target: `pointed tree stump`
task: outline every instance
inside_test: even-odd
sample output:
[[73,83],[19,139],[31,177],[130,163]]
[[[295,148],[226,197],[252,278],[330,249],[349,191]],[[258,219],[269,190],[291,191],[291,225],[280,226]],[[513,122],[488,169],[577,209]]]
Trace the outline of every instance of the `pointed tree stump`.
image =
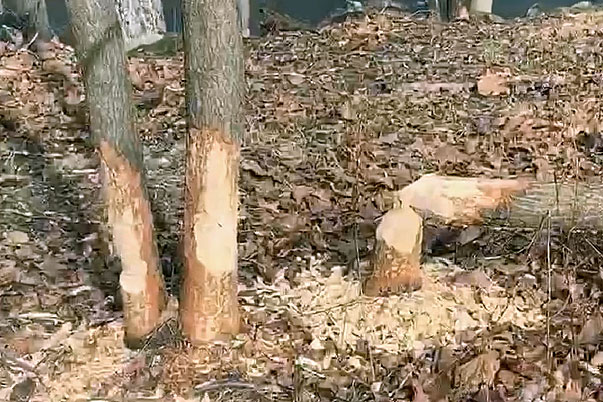
[[421,217],[407,205],[392,210],[385,214],[377,229],[375,249],[371,263],[371,274],[364,284],[364,293],[369,296],[379,296],[406,291],[418,290],[422,284],[422,275],[420,267],[423,225]]

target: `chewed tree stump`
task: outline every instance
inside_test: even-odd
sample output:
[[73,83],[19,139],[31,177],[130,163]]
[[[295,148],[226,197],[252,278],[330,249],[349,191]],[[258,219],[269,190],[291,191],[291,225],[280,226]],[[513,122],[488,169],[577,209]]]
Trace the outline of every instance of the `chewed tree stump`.
[[420,267],[423,223],[420,216],[406,204],[401,207],[394,209],[385,214],[377,229],[376,236],[376,242],[370,266],[370,272],[364,283],[364,293],[368,296],[382,296],[394,293],[417,290],[422,286],[422,273]]

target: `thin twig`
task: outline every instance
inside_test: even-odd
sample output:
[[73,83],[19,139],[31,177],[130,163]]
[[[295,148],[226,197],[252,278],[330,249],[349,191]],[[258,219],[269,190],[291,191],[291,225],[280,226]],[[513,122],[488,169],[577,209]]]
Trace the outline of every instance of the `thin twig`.
[[302,313],[302,315],[306,316],[318,314],[323,313],[328,313],[335,309],[342,308],[350,307],[357,304],[361,303],[361,301],[357,299],[352,301],[335,305],[327,308],[316,310],[315,310],[308,312]]
[[232,381],[228,380],[222,381],[211,380],[195,386],[194,390],[199,393],[212,391],[227,388],[251,389],[257,391],[257,387],[253,384],[247,382],[237,381]]
[[35,42],[39,35],[39,32],[36,32],[36,33],[33,37],[22,49],[25,50],[29,49],[30,46]]
[[552,350],[550,346],[550,313],[552,290],[552,275],[551,252],[551,214],[549,209],[547,216],[548,220],[547,225],[547,297],[546,320],[546,329],[547,333],[546,338],[547,360],[548,366],[550,370],[552,367],[552,356],[551,354]]

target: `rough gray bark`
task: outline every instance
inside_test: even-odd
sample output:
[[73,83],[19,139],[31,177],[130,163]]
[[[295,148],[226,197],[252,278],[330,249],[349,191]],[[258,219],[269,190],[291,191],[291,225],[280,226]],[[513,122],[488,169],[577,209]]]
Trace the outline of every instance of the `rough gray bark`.
[[37,33],[39,39],[48,40],[52,37],[52,31],[50,27],[45,0],[3,0],[4,7],[12,11],[16,14],[21,17],[27,16],[28,25],[25,33],[28,39],[33,38]]
[[191,125],[198,127],[211,127],[229,134],[233,139],[241,140],[243,133],[243,111],[242,104],[244,85],[244,73],[243,46],[237,23],[237,11],[233,0],[183,0],[184,40],[186,85],[188,100],[187,107]]
[[237,4],[239,20],[239,27],[241,31],[242,36],[246,38],[250,36],[250,29],[249,25],[250,13],[250,0],[237,0]]
[[472,0],[471,3],[470,9],[471,13],[478,13],[491,14],[492,10],[493,0]]
[[538,228],[545,217],[550,213],[553,224],[568,229],[592,229],[599,230],[603,229],[603,186],[599,183],[566,182],[562,183],[533,183],[528,189],[525,194],[514,196],[508,208],[502,212],[502,217],[496,213],[489,217],[487,223],[494,225],[501,224],[514,227]]
[[84,80],[90,119],[90,128],[99,150],[107,216],[115,250],[120,259],[122,267],[120,282],[124,303],[125,336],[127,344],[132,347],[139,347],[143,339],[158,323],[165,300],[163,280],[159,267],[158,251],[155,243],[151,210],[144,184],[141,145],[135,128],[122,34],[113,0],[68,0],[67,5],[75,39],[78,58],[84,72]]
[[162,38],[166,31],[166,26],[162,8],[162,4],[161,0],[117,0],[115,3],[123,32],[127,52],[142,45],[147,45],[156,42]]
[[237,192],[239,144],[243,131],[243,112],[242,107],[244,72],[242,39],[238,24],[235,0],[183,0],[185,67],[188,125],[185,196],[184,243],[185,271],[180,301],[180,319],[184,333],[194,344],[220,338],[239,332],[239,317],[237,297],[237,244],[236,240],[238,199]]

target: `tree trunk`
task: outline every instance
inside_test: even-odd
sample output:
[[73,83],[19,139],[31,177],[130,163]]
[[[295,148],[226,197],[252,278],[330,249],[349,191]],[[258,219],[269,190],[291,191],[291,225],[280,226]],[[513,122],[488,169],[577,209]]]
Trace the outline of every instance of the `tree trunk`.
[[241,31],[243,37],[248,38],[250,35],[250,28],[249,24],[250,14],[250,0],[237,0],[238,11],[239,21],[239,27]]
[[239,331],[239,317],[237,297],[237,222],[238,196],[237,192],[239,145],[243,130],[242,100],[244,84],[244,72],[242,38],[238,27],[235,0],[183,0],[185,65],[188,120],[185,198],[184,241],[185,273],[181,292],[180,315],[183,332],[194,343],[216,339]]
[[475,13],[480,13],[491,14],[492,10],[493,0],[472,0],[471,3],[470,11],[472,14]]
[[127,52],[142,45],[147,45],[156,42],[162,38],[166,31],[166,27],[161,0],[117,0],[116,3],[117,10],[124,36]]
[[98,146],[103,176],[103,190],[107,205],[108,222],[115,250],[121,261],[122,267],[120,282],[123,299],[126,343],[131,347],[139,347],[145,335],[152,331],[158,323],[165,301],[163,278],[159,269],[158,253],[153,232],[153,223],[150,205],[144,183],[141,145],[135,128],[130,93],[130,84],[127,77],[123,39],[113,0],[68,0],[67,5],[75,38],[79,61],[83,69],[91,131]]
[[385,214],[376,231],[376,241],[371,261],[370,272],[363,285],[364,293],[368,296],[382,296],[400,292],[418,290],[422,285],[422,275],[420,267],[423,226],[421,217],[406,204],[401,207],[391,210]]
[[33,38],[37,33],[39,39],[48,40],[52,37],[52,31],[50,27],[45,0],[4,0],[3,2],[6,9],[11,10],[20,17],[25,18],[27,22],[27,28],[24,34],[29,39]]
[[551,220],[553,225],[566,229],[603,230],[603,185],[599,183],[573,182],[568,181],[561,183],[543,183],[535,182],[530,185],[524,194],[514,196],[506,209],[502,211],[495,211],[485,216],[487,225],[501,225],[525,228],[537,228],[542,224],[542,220],[550,213]]

